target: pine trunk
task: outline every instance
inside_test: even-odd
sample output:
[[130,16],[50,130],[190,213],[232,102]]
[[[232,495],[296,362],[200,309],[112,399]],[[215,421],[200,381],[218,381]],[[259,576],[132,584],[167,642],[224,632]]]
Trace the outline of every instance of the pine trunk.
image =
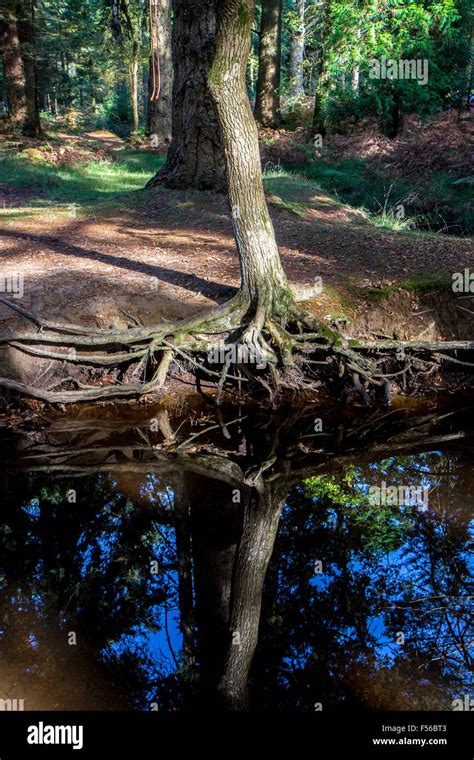
[[148,85],[148,131],[153,146],[162,145],[168,146],[171,140],[172,132],[172,106],[173,72],[171,36],[171,0],[160,0],[157,5],[158,13],[158,25],[152,24],[151,33],[154,39],[154,61],[150,56],[150,73]]
[[17,20],[2,3],[0,10],[0,40],[3,68],[3,73],[6,85],[8,109],[8,117],[10,124],[14,127],[24,122],[26,110],[25,81],[18,34]]
[[281,49],[282,0],[264,0],[263,4],[260,37],[259,67],[256,96],[255,117],[258,123],[266,127],[278,125],[281,119],[280,108]]
[[313,127],[315,134],[325,136],[326,132],[326,122],[324,110],[324,103],[329,86],[329,74],[327,64],[327,46],[329,37],[331,30],[331,5],[330,0],[326,0],[323,11],[322,28],[320,47],[318,53],[318,74],[315,92],[315,103],[313,117]]
[[291,97],[300,97],[304,96],[304,63],[305,41],[305,0],[296,0],[297,27],[292,34],[290,53],[290,89],[289,93]]
[[215,41],[216,19],[216,0],[173,0],[174,19],[172,37],[172,48],[174,73],[172,119],[172,139],[165,165],[148,184],[152,186],[161,183],[170,188],[190,188],[222,191],[226,188],[223,149],[217,128],[216,116],[207,83],[209,70],[213,60]]
[[138,103],[138,58],[135,50],[130,65],[130,82],[132,105],[133,131],[135,134],[138,130],[139,126]]
[[34,5],[32,0],[22,0],[18,7],[18,29],[25,80],[26,111],[23,126],[23,135],[30,137],[39,137],[42,133],[39,116],[39,111],[37,87],[37,79],[34,16]]

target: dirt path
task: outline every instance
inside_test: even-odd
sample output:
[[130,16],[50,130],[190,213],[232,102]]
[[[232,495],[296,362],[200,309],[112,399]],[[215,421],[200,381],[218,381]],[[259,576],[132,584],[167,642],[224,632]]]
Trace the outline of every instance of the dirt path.
[[[206,193],[184,193],[160,189],[129,194],[130,203],[122,203],[113,210],[97,205],[92,214],[70,218],[49,213],[9,218],[0,231],[0,258],[2,271],[20,273],[24,276],[24,294],[21,305],[44,316],[99,325],[145,323],[185,316],[227,298],[239,283],[239,269],[225,199]],[[318,190],[313,183],[288,177],[278,180],[279,196],[268,195],[284,265],[292,284],[299,293],[321,276],[324,284],[324,295],[313,308],[322,315],[344,307],[354,286],[364,288],[395,285],[415,274],[452,274],[474,264],[474,249],[470,241],[451,237],[392,232],[375,226],[357,211],[338,204]],[[91,147],[103,146],[113,151],[123,146],[121,140],[107,131],[82,134],[78,142]],[[0,321],[12,317],[6,307],[0,306]]]

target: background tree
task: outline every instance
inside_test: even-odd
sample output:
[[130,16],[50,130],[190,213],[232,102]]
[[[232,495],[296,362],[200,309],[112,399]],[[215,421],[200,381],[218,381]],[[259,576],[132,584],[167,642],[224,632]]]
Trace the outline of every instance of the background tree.
[[6,92],[8,107],[8,118],[12,128],[23,124],[26,112],[26,104],[25,81],[23,65],[21,54],[16,11],[16,1],[10,0],[4,0],[0,5],[0,46],[3,68],[3,74],[6,85]]
[[256,94],[255,113],[256,121],[261,125],[266,127],[278,125],[281,120],[280,105],[281,63],[282,0],[263,0],[260,31],[259,65]]
[[294,8],[287,15],[287,23],[290,30],[291,41],[290,48],[289,79],[289,95],[294,98],[301,98],[304,94],[304,66],[305,44],[305,18],[306,0],[294,0]]
[[22,133],[29,137],[38,137],[42,133],[39,114],[36,50],[35,19],[35,7],[34,0],[19,0],[17,7],[17,23],[25,81],[25,91],[26,107]]
[[168,145],[171,140],[173,73],[171,37],[171,0],[150,0],[149,16],[150,22],[150,66],[148,88],[148,101],[147,126],[149,135],[159,143]]
[[115,42],[119,45],[122,57],[129,74],[132,108],[133,132],[137,132],[139,127],[139,68],[142,58],[142,50],[143,18],[145,10],[145,0],[107,0],[111,31]]
[[216,0],[173,0],[173,25],[172,40],[174,76],[172,118],[172,139],[165,165],[148,184],[152,186],[163,183],[166,187],[225,190],[225,174],[223,150],[211,95],[208,86],[208,74],[213,61],[216,21]]

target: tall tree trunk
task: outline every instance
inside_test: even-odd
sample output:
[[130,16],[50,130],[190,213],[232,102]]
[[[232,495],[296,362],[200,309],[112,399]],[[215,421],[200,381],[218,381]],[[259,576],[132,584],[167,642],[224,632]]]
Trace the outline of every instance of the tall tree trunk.
[[34,0],[21,0],[18,7],[18,30],[25,77],[26,112],[23,127],[23,134],[30,137],[39,137],[42,133],[39,115],[36,62],[35,27]]
[[273,227],[268,211],[263,188],[257,128],[246,91],[245,73],[250,44],[250,36],[255,0],[218,0],[218,29],[215,55],[209,74],[209,86],[214,100],[224,147],[228,179],[228,192],[241,271],[241,294],[245,296],[256,312],[256,330],[260,327],[268,316],[283,317],[293,302],[287,280],[282,267]]
[[263,126],[276,126],[281,119],[280,108],[281,49],[282,0],[263,0],[262,15],[260,37],[259,66],[257,85],[255,111],[255,119]]
[[26,110],[25,81],[18,34],[17,21],[14,15],[11,3],[1,2],[0,7],[0,43],[8,107],[8,120],[13,127],[23,123],[25,118]]
[[153,143],[168,146],[171,140],[172,132],[172,108],[173,72],[171,34],[171,0],[158,0],[157,9],[157,23],[152,22],[150,31],[154,38],[154,62],[150,56],[150,72],[148,88],[148,132]]
[[138,52],[134,44],[132,55],[132,59],[130,63],[130,82],[132,106],[133,132],[136,133],[139,127],[138,100]]
[[173,0],[174,19],[172,37],[173,66],[174,70],[172,118],[172,139],[165,165],[147,185],[151,186],[161,183],[168,187],[206,189],[224,191],[226,186],[223,150],[217,126],[216,116],[207,83],[209,71],[214,55],[216,20],[216,0]]
[[[353,68],[351,78],[351,88],[353,93],[357,95],[359,93],[360,73],[360,64],[356,59],[353,64]],[[355,40],[357,47],[358,52],[360,47],[361,33],[361,29],[357,28],[355,31]]]
[[474,22],[471,23],[469,41],[469,54],[466,69],[466,95],[465,102],[462,103],[462,109],[465,105],[469,110],[470,103],[470,99],[474,82]]
[[327,66],[327,54],[328,40],[331,28],[331,7],[330,0],[325,0],[324,6],[322,10],[323,15],[320,47],[318,53],[318,73],[315,91],[315,101],[313,117],[313,128],[315,133],[325,137],[326,131],[326,124],[324,110],[324,103],[329,85],[329,74]]
[[352,91],[354,94],[358,94],[359,90],[360,73],[360,69],[359,65],[355,65],[352,72],[351,83],[351,87]]
[[289,93],[291,97],[300,97],[304,96],[304,62],[305,40],[305,0],[296,0],[297,25],[291,36],[290,61],[290,84]]

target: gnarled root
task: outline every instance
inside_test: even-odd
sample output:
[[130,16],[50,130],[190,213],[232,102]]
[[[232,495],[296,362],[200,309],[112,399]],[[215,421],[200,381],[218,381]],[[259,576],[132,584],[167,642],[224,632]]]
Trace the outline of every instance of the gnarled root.
[[[472,369],[473,363],[459,359],[459,354],[474,351],[474,341],[427,343],[387,341],[351,342],[290,304],[283,319],[265,299],[254,308],[242,289],[234,298],[204,314],[174,323],[165,323],[119,331],[84,327],[47,321],[1,298],[4,303],[37,326],[37,332],[14,332],[0,335],[0,344],[64,366],[65,375],[48,388],[25,384],[5,377],[0,378],[1,387],[51,403],[65,403],[139,397],[157,393],[163,388],[173,362],[186,366],[199,381],[203,378],[216,384],[216,403],[220,404],[226,387],[263,387],[272,400],[286,391],[313,390],[325,383],[339,389],[343,395],[356,394],[365,406],[369,405],[371,391],[380,391],[386,404],[390,403],[392,381],[399,383],[404,390],[416,389],[424,376],[431,375],[445,363],[458,369]],[[107,369],[114,371],[108,382],[91,385],[91,373]],[[71,365],[82,371],[76,376],[69,369]]]

